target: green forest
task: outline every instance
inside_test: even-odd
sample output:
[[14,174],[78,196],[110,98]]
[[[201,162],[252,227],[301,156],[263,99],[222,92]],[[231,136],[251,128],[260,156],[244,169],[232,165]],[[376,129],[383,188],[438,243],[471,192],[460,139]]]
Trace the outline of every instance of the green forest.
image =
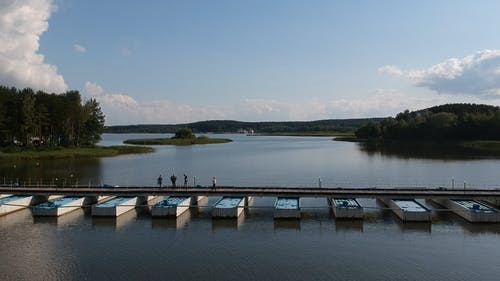
[[379,121],[383,118],[361,118],[359,119],[335,119],[312,121],[293,121],[271,122],[247,122],[228,120],[215,120],[203,121],[185,124],[171,125],[150,124],[138,125],[112,126],[106,128],[106,132],[111,133],[174,133],[178,130],[184,128],[188,128],[197,133],[204,133],[208,132],[217,133],[235,133],[244,130],[248,131],[252,130],[257,133],[289,133],[312,132],[351,132],[360,127],[365,125],[370,121]]
[[369,122],[364,126],[355,131],[357,139],[408,140],[449,140],[453,141],[460,140],[500,140],[500,108],[496,106],[477,104],[447,104],[411,112],[407,110],[396,115],[395,118],[390,117],[377,122]]
[[9,147],[22,147],[26,148],[37,147],[77,147],[96,144],[99,140],[104,128],[105,117],[101,110],[99,103],[94,99],[83,101],[78,91],[69,91],[60,94],[48,93],[41,91],[35,91],[29,88],[19,89],[0,86],[0,146],[4,148]]

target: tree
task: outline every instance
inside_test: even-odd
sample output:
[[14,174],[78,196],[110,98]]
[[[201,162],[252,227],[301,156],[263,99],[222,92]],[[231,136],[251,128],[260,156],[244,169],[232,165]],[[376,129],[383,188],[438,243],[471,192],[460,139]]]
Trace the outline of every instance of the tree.
[[195,136],[192,131],[191,129],[187,128],[182,128],[184,129],[180,129],[175,132],[175,136],[172,138],[179,139],[191,139],[195,138]]
[[82,144],[87,145],[92,145],[97,143],[101,139],[101,135],[104,129],[105,117],[101,110],[99,103],[94,99],[90,99],[84,104],[82,112],[83,119],[82,125],[83,129],[81,131],[81,137],[80,137]]

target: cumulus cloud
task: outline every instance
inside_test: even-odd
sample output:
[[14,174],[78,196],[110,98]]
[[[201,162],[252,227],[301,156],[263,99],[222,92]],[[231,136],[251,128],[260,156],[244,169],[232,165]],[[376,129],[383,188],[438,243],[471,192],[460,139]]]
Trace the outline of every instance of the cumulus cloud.
[[85,91],[88,97],[95,98],[100,104],[102,109],[106,116],[106,124],[108,125],[153,123],[172,124],[190,122],[211,119],[229,119],[233,111],[230,107],[214,106],[195,107],[185,104],[179,104],[165,99],[163,100],[139,101],[129,95],[122,93],[112,93],[105,91],[99,84],[88,81],[85,84]]
[[[178,103],[165,99],[160,100],[140,101],[127,94],[121,93],[112,93],[108,92],[96,83],[88,81],[84,84],[87,97],[94,98],[100,102],[102,109],[106,116],[106,125],[135,124],[172,124],[185,123],[203,120],[226,119],[248,121],[314,120],[337,118],[355,118],[392,116],[406,109],[417,110],[440,104],[452,102],[466,102],[481,103],[481,97],[473,97],[465,101],[456,95],[435,95],[431,94],[415,96],[403,93],[396,90],[384,89],[378,89],[366,97],[331,99],[321,99],[314,98],[296,101],[283,101],[272,99],[247,99],[225,106],[216,106],[210,105],[196,106]],[[500,105],[500,98],[489,102]]]
[[48,20],[51,14],[55,9],[51,0],[2,0],[0,6],[0,84],[22,88],[27,87],[53,92],[63,92],[67,90],[67,86],[62,75],[57,73],[57,67],[44,62],[44,56],[38,52],[40,36],[48,29]]
[[86,48],[83,46],[79,44],[74,44],[73,47],[74,50],[79,53],[84,53],[86,52]]
[[406,78],[412,80],[416,86],[427,88],[436,92],[454,94],[479,95],[500,95],[500,50],[484,50],[472,55],[467,56],[463,58],[452,58],[432,66],[426,69],[416,70],[403,70],[395,66],[390,65],[379,68],[379,72]]

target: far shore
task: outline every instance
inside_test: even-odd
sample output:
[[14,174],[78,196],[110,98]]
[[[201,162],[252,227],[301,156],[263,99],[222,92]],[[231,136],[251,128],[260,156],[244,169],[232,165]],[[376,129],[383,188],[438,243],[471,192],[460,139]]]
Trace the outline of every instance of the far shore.
[[129,139],[122,142],[126,144],[141,145],[168,145],[185,146],[189,145],[210,144],[215,144],[228,143],[233,141],[231,139],[219,138],[210,138],[203,136],[195,138],[160,138],[138,139]]

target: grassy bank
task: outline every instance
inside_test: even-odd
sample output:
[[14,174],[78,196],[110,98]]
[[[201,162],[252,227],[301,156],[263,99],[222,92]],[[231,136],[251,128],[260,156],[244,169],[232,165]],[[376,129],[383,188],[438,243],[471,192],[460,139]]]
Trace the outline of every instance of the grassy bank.
[[201,144],[215,144],[232,142],[232,139],[216,138],[210,138],[202,136],[197,138],[163,138],[141,139],[129,139],[124,141],[125,144],[144,145],[176,145],[181,146]]
[[153,152],[155,150],[149,147],[135,146],[96,146],[92,147],[70,148],[58,148],[38,150],[34,149],[14,151],[4,152],[0,152],[0,159],[28,159],[51,158],[68,158],[91,157],[108,157],[126,154],[147,153]]

